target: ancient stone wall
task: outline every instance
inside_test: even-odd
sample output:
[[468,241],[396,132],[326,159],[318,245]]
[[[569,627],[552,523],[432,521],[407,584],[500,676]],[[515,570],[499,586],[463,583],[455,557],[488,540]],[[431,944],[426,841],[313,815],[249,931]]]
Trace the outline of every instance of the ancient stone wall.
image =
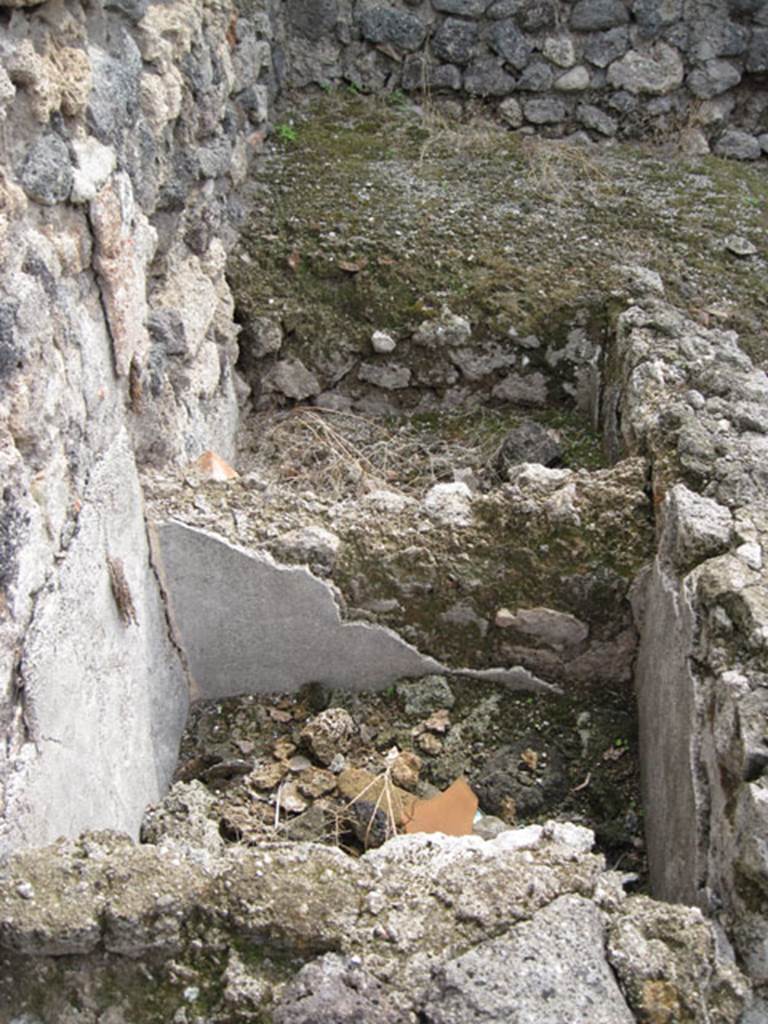
[[229,3],[88,3],[52,1],[41,5],[4,4],[0,16],[0,263],[0,470],[3,498],[0,520],[0,727],[4,740],[1,846],[33,843],[107,823],[135,832],[146,801],[163,792],[173,767],[187,703],[185,669],[167,625],[162,599],[150,561],[136,465],[185,463],[208,447],[231,453],[237,420],[236,333],[223,263],[239,215],[233,190],[245,179],[250,155],[261,144],[272,84],[269,14],[256,6],[245,21]]
[[768,5],[759,0],[431,0],[384,2],[380,0],[288,0],[285,11],[286,82],[295,86],[327,86],[344,81],[362,90],[420,92],[436,101],[447,98],[490,100],[510,127],[560,136],[582,130],[594,138],[632,137],[685,130],[688,147],[705,153],[711,143],[718,154],[753,160],[768,152],[768,101],[764,87],[768,64]]

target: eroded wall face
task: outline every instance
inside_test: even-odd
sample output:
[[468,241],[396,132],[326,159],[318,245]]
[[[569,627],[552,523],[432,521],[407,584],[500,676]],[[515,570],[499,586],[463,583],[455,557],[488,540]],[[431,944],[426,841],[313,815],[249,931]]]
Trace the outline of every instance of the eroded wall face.
[[137,466],[184,464],[207,447],[231,454],[238,414],[236,329],[223,270],[236,212],[234,194],[260,141],[271,89],[270,28],[266,13],[256,8],[245,23],[230,5],[124,3],[87,5],[73,3],[6,4],[0,38],[0,404],[0,721],[3,737],[1,847],[40,842],[89,827],[117,827],[136,833],[143,806],[164,791],[172,771],[188,698],[184,665],[171,637],[148,549]]
[[755,983],[764,1013],[768,991],[768,949],[765,926],[768,891],[768,803],[765,784],[768,761],[768,602],[766,598],[766,484],[768,378],[740,349],[736,332],[707,329],[663,305],[629,310],[619,318],[616,344],[621,436],[626,447],[647,452],[653,463],[653,486],[658,504],[658,551],[653,565],[636,593],[637,621],[642,638],[635,676],[638,695],[647,844],[654,892],[662,898],[696,903],[722,924]]

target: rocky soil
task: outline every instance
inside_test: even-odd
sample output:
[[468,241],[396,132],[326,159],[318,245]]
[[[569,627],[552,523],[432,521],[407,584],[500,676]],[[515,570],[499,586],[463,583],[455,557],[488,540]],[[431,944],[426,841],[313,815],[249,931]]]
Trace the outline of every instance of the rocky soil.
[[207,789],[207,815],[225,841],[253,845],[285,838],[334,844],[354,856],[407,829],[413,797],[430,798],[461,777],[467,779],[480,800],[473,831],[487,839],[513,826],[555,819],[589,824],[610,865],[634,876],[633,888],[643,888],[645,877],[634,716],[620,692],[606,693],[602,704],[574,713],[570,703],[561,699],[511,695],[503,686],[432,676],[399,682],[380,694],[350,694],[314,685],[296,696],[246,697],[194,705],[183,743],[176,785],[165,802],[145,818],[142,837],[155,842],[167,826],[169,812],[193,781]]

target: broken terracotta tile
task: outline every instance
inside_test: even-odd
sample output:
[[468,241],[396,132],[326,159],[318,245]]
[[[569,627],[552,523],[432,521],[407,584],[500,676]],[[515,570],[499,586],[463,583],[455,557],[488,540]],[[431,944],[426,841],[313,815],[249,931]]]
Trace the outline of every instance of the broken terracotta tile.
[[459,778],[444,791],[429,799],[415,801],[411,811],[411,816],[405,826],[406,833],[427,832],[439,832],[449,835],[467,835],[472,833],[474,818],[478,808],[478,798],[464,778]]
[[204,481],[225,482],[240,477],[233,467],[213,451],[206,450],[191,464],[190,469],[198,479]]

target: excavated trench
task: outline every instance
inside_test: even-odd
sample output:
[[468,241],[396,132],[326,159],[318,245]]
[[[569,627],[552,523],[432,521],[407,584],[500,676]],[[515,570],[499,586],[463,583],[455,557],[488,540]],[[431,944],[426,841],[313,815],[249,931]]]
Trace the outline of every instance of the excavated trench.
[[[744,406],[737,459],[713,466],[701,437],[722,430],[728,391],[711,366],[728,364],[756,409],[761,394],[737,340],[759,360],[762,335],[749,296],[762,293],[759,265],[735,264],[711,240],[750,216],[758,178],[732,181],[720,161],[680,164],[657,153],[525,140],[476,118],[461,126],[428,111],[338,94],[286,113],[251,187],[252,217],[228,266],[241,330],[239,370],[249,389],[234,471],[205,458],[183,474],[144,472],[147,517],[172,629],[188,664],[193,699],[174,783],[164,801],[146,811],[140,845],[106,832],[11,858],[0,889],[1,969],[23,994],[1,995],[18,1020],[311,1023],[350,1018],[385,1024],[496,1019],[546,1019],[738,1021],[749,990],[698,909],[656,903],[632,889],[703,905],[702,892],[723,894],[719,922],[734,941],[739,966],[748,966],[759,914],[697,860],[701,780],[721,756],[695,741],[703,714],[737,717],[726,701],[697,704],[711,672],[722,670],[725,645],[760,617],[756,578],[743,575],[766,524],[727,511],[760,492],[752,466],[763,458]],[[745,548],[731,592],[712,570],[683,593],[683,574],[737,544]],[[434,831],[475,832],[474,837],[392,836],[408,829],[427,803]],[[739,720],[745,759],[756,764],[746,713]],[[726,592],[732,619],[708,611]],[[717,305],[723,283],[740,303]]]
[[[648,460],[620,449],[611,378],[612,313],[624,287],[644,287],[642,274],[611,268],[615,291],[563,279],[550,298],[541,285],[557,275],[548,264],[523,289],[519,272],[531,239],[508,234],[541,183],[516,191],[505,137],[496,128],[453,128],[446,152],[437,127],[414,137],[414,118],[385,109],[386,127],[373,121],[382,108],[334,98],[330,110],[311,110],[288,143],[274,147],[261,176],[254,216],[230,265],[241,330],[240,369],[251,388],[251,413],[242,426],[236,478],[224,483],[154,478],[145,483],[175,622],[200,692],[185,733],[177,779],[202,781],[217,795],[213,813],[228,841],[257,843],[280,836],[323,839],[357,851],[403,826],[402,820],[360,830],[358,800],[372,814],[361,790],[386,771],[393,747],[411,766],[400,771],[407,793],[426,799],[464,776],[479,796],[479,832],[559,818],[591,826],[609,863],[646,879],[632,668],[638,642],[629,600],[633,580],[655,551]],[[315,721],[330,719],[341,708],[346,724],[319,757],[311,741]],[[485,174],[487,197],[467,168],[467,154],[448,155],[466,133]],[[390,190],[394,178],[406,183],[393,203]],[[327,177],[312,184],[318,165]]]
[[[640,261],[666,268],[667,297],[696,310],[716,295],[711,269],[694,257],[703,233],[727,225],[728,188],[721,167],[682,166],[657,152],[609,150],[515,138],[478,116],[461,125],[437,113],[339,94],[291,109],[252,186],[252,215],[228,270],[241,326],[239,369],[251,391],[238,449],[239,478],[224,483],[151,478],[146,487],[175,621],[199,691],[182,746],[178,779],[200,779],[216,792],[215,815],[227,840],[254,842],[285,835],[328,839],[358,851],[372,840],[354,819],[360,790],[387,769],[389,751],[413,758],[406,789],[424,799],[465,776],[480,797],[479,830],[560,818],[589,824],[608,860],[646,879],[637,718],[633,681],[638,639],[631,599],[641,606],[636,580],[656,554],[655,511],[676,471],[660,440],[633,443],[621,420],[622,366],[616,343],[616,317],[634,301],[659,298],[663,285]],[[349,715],[336,748],[318,758],[312,746],[313,715],[332,716],[332,708]],[[443,680],[417,714],[406,696],[407,679]],[[747,302],[737,312],[744,346],[760,344]],[[737,294],[750,287],[750,267],[728,281]],[[710,200],[706,218],[689,196],[697,191]],[[403,823],[390,821],[377,841]]]

